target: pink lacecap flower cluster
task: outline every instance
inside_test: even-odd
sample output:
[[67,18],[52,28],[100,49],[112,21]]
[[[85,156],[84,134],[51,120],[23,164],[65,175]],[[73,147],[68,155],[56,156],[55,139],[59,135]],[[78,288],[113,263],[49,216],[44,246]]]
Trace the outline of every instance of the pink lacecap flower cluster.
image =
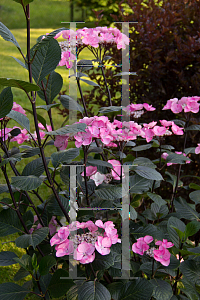
[[[56,217],[54,216],[53,215],[49,223],[49,231],[50,235],[52,235],[56,232],[56,228],[58,225],[57,220],[56,222]],[[30,229],[29,232],[29,233],[33,233],[33,231],[38,229],[42,228],[42,226],[39,222],[37,225],[37,227],[35,227],[35,226]],[[37,215],[34,215],[34,225],[38,220],[38,219]]]
[[84,27],[86,28],[76,30],[76,32],[72,30],[64,30],[58,33],[54,38],[56,39],[62,35],[62,36],[66,41],[59,43],[62,51],[61,56],[61,61],[59,62],[59,66],[64,66],[65,64],[67,68],[72,68],[73,62],[76,58],[76,56],[70,52],[70,39],[75,39],[77,47],[85,45],[86,46],[90,46],[96,48],[98,48],[101,44],[105,45],[106,44],[116,44],[118,49],[125,49],[126,45],[129,45],[129,39],[126,35],[121,33],[119,29],[115,28],[99,27],[94,28],[90,28]]
[[[97,167],[95,166],[89,166],[87,167],[86,168],[86,176],[87,176],[94,180],[96,186],[100,185],[103,181],[107,182],[109,177],[110,177],[110,174],[102,174],[99,172],[97,172]],[[120,180],[121,170],[121,164],[119,161],[115,160],[108,160],[108,163],[112,164],[114,170],[115,171],[111,170],[111,174],[112,178],[116,180]],[[124,170],[122,166],[122,177],[124,177]],[[81,175],[84,176],[84,172],[82,172]],[[106,176],[107,175],[109,176]]]
[[[61,257],[67,255],[73,254],[73,258],[83,264],[87,264],[95,260],[95,249],[102,255],[106,255],[110,253],[110,248],[112,244],[121,243],[121,240],[118,238],[117,229],[114,228],[115,226],[112,221],[108,221],[103,224],[102,220],[98,220],[94,223],[91,221],[83,222],[81,223],[77,221],[73,222],[70,225],[63,227],[62,226],[50,241],[51,246],[55,245],[56,255],[57,257]],[[73,231],[77,230],[82,229],[84,233],[80,234],[73,234]],[[101,232],[97,230],[100,228]]]
[[153,111],[157,109],[153,107],[154,106],[147,104],[149,103],[145,103],[141,104],[131,104],[124,108],[123,110],[126,111],[127,114],[133,115],[134,118],[137,118],[141,117],[141,116],[144,112],[143,108],[147,111]]
[[148,235],[147,236],[137,239],[137,242],[132,245],[132,251],[135,253],[142,255],[146,252],[146,254],[153,258],[157,261],[159,261],[162,265],[167,266],[170,264],[170,255],[171,255],[168,249],[166,248],[170,248],[174,246],[175,245],[171,242],[168,242],[167,239],[163,239],[163,241],[155,241],[155,245],[160,247],[156,248],[154,247],[150,248],[149,244],[153,241],[153,237]]
[[90,28],[85,27],[82,29],[78,29],[76,32],[72,30],[64,30],[58,33],[55,37],[55,39],[56,39],[62,35],[63,38],[69,41],[71,37],[72,37],[76,38],[77,44],[82,45],[89,45],[95,48],[98,48],[100,44],[115,44],[117,45],[117,49],[125,49],[126,45],[129,45],[129,39],[125,34],[121,33],[119,29],[110,27],[110,28],[106,27],[102,27]]
[[171,99],[167,101],[167,103],[163,108],[163,110],[167,110],[170,109],[174,114],[181,113],[183,109],[185,113],[190,112],[194,113],[198,113],[199,111],[199,103],[197,103],[200,99],[200,97],[196,96],[192,96],[194,97],[183,97],[179,100],[176,98]]
[[[166,158],[167,158],[169,154],[165,152],[161,155],[162,158],[166,160]],[[181,152],[175,151],[175,153],[181,155],[181,154],[186,157],[186,154]],[[167,163],[167,166],[170,166],[175,164],[177,163]],[[186,164],[188,164],[192,161],[187,160],[186,159]]]
[[[110,147],[117,147],[116,141],[126,141],[135,140],[139,136],[146,139],[147,142],[150,142],[154,136],[158,136],[171,135],[172,133],[176,135],[183,135],[183,129],[178,126],[172,121],[160,120],[161,126],[156,126],[157,122],[152,122],[148,124],[139,125],[139,124],[133,121],[126,122],[126,121],[120,122],[122,121],[115,120],[111,123],[107,116],[95,116],[93,117],[85,117],[77,122],[75,123],[85,123],[87,126],[85,130],[87,132],[79,132],[74,135],[75,142],[75,146],[78,148],[82,146],[90,145],[95,137],[96,138],[100,139],[105,146]],[[66,149],[68,144],[68,140],[71,135],[65,135],[63,136],[56,136],[55,140],[54,145],[62,150]],[[171,125],[171,131],[168,129]]]

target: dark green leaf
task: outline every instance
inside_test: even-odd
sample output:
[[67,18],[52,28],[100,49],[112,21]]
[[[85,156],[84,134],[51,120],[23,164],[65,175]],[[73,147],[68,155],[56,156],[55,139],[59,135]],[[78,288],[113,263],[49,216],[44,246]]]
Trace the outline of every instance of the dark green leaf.
[[194,201],[196,205],[199,203],[200,203],[200,190],[196,190],[198,191],[194,191],[189,194],[189,198],[193,201]]
[[1,93],[0,96],[0,118],[2,118],[6,116],[11,110],[13,106],[13,95],[10,87],[5,88]]
[[140,279],[132,280],[130,284],[129,282],[123,287],[121,295],[120,300],[150,300],[152,295],[153,289],[153,287],[149,281],[143,278],[138,278]]
[[82,106],[79,105],[77,101],[76,101],[71,97],[67,95],[61,95],[60,100],[63,106],[68,109],[73,110],[80,111],[82,114],[84,110]]
[[14,120],[30,132],[30,124],[29,120],[26,116],[21,113],[17,111],[12,110],[7,114],[7,118],[8,117]]
[[35,249],[37,245],[43,241],[46,237],[48,235],[49,229],[48,227],[44,227],[39,229],[38,229],[32,232],[34,233],[30,234],[25,234],[17,238],[15,242],[17,247],[24,248],[26,248],[30,246],[33,246],[34,250]]
[[[46,42],[44,46],[38,49],[33,61],[32,66],[32,71],[33,77],[36,83],[40,85],[40,82],[48,75],[53,71],[54,71],[58,64],[61,58],[61,49],[56,39],[51,39],[47,41]],[[35,53],[35,49],[38,45],[40,42],[34,46],[33,47],[30,52],[31,53],[31,57],[32,59]]]
[[96,83],[90,80],[86,80],[86,79],[81,78],[79,79],[89,85],[94,86],[98,86],[98,87],[100,86]]
[[1,237],[5,236],[18,232],[22,231],[22,226],[18,217],[16,213],[16,212],[11,209],[5,209],[7,210],[2,210],[0,213],[0,235]]
[[160,300],[170,300],[173,295],[172,289],[169,283],[163,280],[157,279],[154,279],[150,280],[150,282],[154,287],[153,293],[152,295],[155,299]]
[[53,31],[47,35],[42,39],[40,41],[35,47],[34,50],[37,50],[41,48],[47,44],[48,42],[49,44],[49,41],[55,37],[60,31],[67,30],[67,28],[63,28],[65,27],[61,28],[60,28]]
[[151,183],[152,182],[136,174],[134,175],[133,175],[129,177],[130,183],[130,193],[137,194],[142,194],[144,192],[148,191],[150,187]]
[[20,64],[21,66],[27,70],[28,70],[27,66],[22,62],[18,59],[12,56],[10,56],[14,58],[16,62]]
[[104,114],[113,112],[117,112],[121,113],[121,110],[125,107],[123,106],[109,106],[107,107],[102,107],[99,109],[99,113]]
[[109,267],[114,265],[114,258],[112,254],[113,253],[111,253],[107,255],[102,255],[96,251],[95,254],[95,259],[92,264],[95,270],[99,270],[108,269]]
[[184,129],[187,130],[185,131],[192,130],[199,131],[200,129],[200,125],[192,125]]
[[80,152],[79,148],[71,148],[69,149],[57,152],[54,152],[51,156],[51,160],[54,167],[55,168],[57,168],[58,167],[60,163],[69,163],[78,156],[79,156]]
[[180,270],[182,274],[186,277],[188,281],[195,282],[198,284],[200,284],[200,266],[199,262],[198,262],[191,260],[185,260],[187,261],[183,261],[180,265]]
[[53,256],[47,255],[49,256],[44,256],[41,260],[39,264],[39,270],[41,276],[42,274],[42,276],[48,273],[50,268],[54,266],[56,264],[56,260]]
[[23,300],[24,298],[30,291],[29,291],[21,286],[18,285],[14,283],[8,282],[6,283],[0,284],[0,299],[3,300]]
[[122,187],[112,186],[108,186],[108,187],[96,189],[95,192],[95,193],[100,199],[109,200],[114,200],[120,198],[122,198],[123,194],[122,196]]
[[181,241],[178,235],[178,234],[174,228],[171,227],[173,226],[178,229],[182,232],[184,232],[186,227],[186,226],[182,221],[177,218],[173,217],[170,217],[168,221],[167,227],[170,238],[170,239],[177,249],[178,247],[179,249]]
[[64,127],[58,129],[54,131],[46,132],[46,134],[51,135],[66,135],[71,133],[84,132],[85,132],[86,124],[82,123],[77,124],[69,125],[68,125]]
[[33,91],[38,91],[41,89],[36,85],[25,81],[13,79],[7,78],[0,78],[0,84],[4,86],[20,88],[21,89],[28,93],[28,92]]
[[36,109],[43,109],[47,111],[50,111],[48,110],[54,107],[57,107],[61,104],[57,103],[53,103],[55,104],[43,105],[37,106]]
[[42,184],[43,180],[35,176],[31,175],[29,176],[21,176],[11,177],[12,183],[12,185],[18,189],[26,191],[28,191],[36,189]]
[[[46,207],[48,212],[53,215],[61,216],[65,216],[64,215],[54,195],[51,195],[48,199],[48,201],[46,202],[48,202]],[[68,199],[61,195],[59,195],[60,200],[64,207],[66,212],[70,211],[69,210],[69,199]]]
[[103,166],[108,167],[112,169],[113,169],[113,168],[112,164],[111,164],[107,162],[102,160],[94,159],[95,160],[88,159],[87,162],[88,165],[99,166]]
[[73,281],[69,277],[69,275],[67,271],[61,269],[59,270],[58,270],[54,273],[49,285],[48,288],[52,297],[58,298],[66,294],[69,289],[74,285]]
[[181,164],[185,163],[186,160],[191,161],[191,158],[190,160],[187,156],[186,158],[183,154],[181,154],[172,153],[168,155],[166,159],[166,162],[169,163],[174,163]]
[[110,293],[106,287],[100,283],[96,281],[88,281],[86,282],[78,288],[78,300],[111,300],[111,296]]
[[14,277],[14,279],[13,277],[14,281],[16,281],[20,280],[25,277],[29,275],[30,275],[29,271],[28,271],[22,267],[17,271],[17,272]]
[[149,149],[152,147],[152,144],[145,144],[147,145],[143,145],[132,148],[133,151],[141,151]]
[[17,41],[14,36],[6,26],[1,22],[0,23],[0,33],[1,37],[5,40],[13,43],[17,48],[21,49]]
[[195,220],[191,222],[186,225],[185,233],[186,237],[192,236],[193,235],[200,230],[200,223],[197,221]]
[[147,178],[145,179],[156,180],[163,180],[163,178],[161,174],[155,170],[151,168],[142,166],[137,166],[139,167],[135,167],[134,170],[136,173],[142,177]]
[[124,284],[121,282],[114,282],[112,283],[108,285],[107,284],[107,289],[108,289],[111,295],[111,298],[115,300],[120,300],[121,291],[123,288]]
[[148,192],[147,193],[147,194],[151,200],[152,199],[160,208],[161,206],[166,204],[166,201],[162,199],[162,198],[161,196],[154,193]]
[[27,158],[40,154],[40,149],[36,147],[37,148],[31,148],[26,150],[22,152],[23,156],[22,154],[23,158]]
[[92,67],[93,69],[93,64],[91,60],[86,60],[84,59],[77,62],[77,70],[81,72],[83,71],[90,70]]
[[[46,91],[46,95],[48,102],[48,103],[52,103],[55,97],[57,96],[61,89],[63,84],[63,80],[61,75],[60,74],[53,71],[53,72],[50,73],[48,80],[48,85],[45,77],[43,80],[44,86]],[[42,100],[46,101],[43,89],[38,92],[38,95]],[[47,84],[47,89],[46,87]]]
[[[38,177],[42,175],[45,169],[44,170],[44,165],[41,157],[39,158],[38,158],[34,160],[33,160],[26,165],[22,172],[22,176],[28,176],[32,175]],[[50,160],[49,158],[46,158],[46,164],[47,162],[47,166]]]
[[2,251],[4,252],[0,252],[0,266],[8,266],[14,264],[16,264],[16,261],[12,259],[17,257],[17,256],[14,252],[6,251]]
[[[40,123],[46,128],[46,121],[41,115],[37,114],[37,118]],[[27,111],[33,115],[34,117],[34,115],[33,111],[26,108],[26,112]]]
[[176,200],[174,200],[174,204],[176,209],[176,211],[180,217],[180,218],[184,218],[188,220],[189,220],[199,219],[199,214],[194,210],[190,207],[186,201],[186,200],[181,197],[180,197]]

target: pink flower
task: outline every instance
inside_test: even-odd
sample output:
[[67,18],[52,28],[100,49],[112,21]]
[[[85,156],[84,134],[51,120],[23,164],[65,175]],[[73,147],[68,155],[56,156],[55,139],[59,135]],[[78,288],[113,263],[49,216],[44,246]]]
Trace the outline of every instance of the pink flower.
[[76,56],[69,51],[64,51],[66,52],[62,52],[61,57],[61,59],[59,63],[59,66],[64,66],[65,64],[68,69],[72,68],[73,64],[73,61],[76,60]]
[[163,239],[163,241],[157,241],[156,240],[155,245],[163,246],[165,248],[170,248],[174,246],[175,245],[171,242],[168,242],[167,239]]
[[157,136],[163,136],[166,132],[166,128],[161,126],[155,126],[153,129],[153,133]]
[[157,261],[159,261],[162,265],[167,266],[170,264],[170,253],[166,248],[161,245],[158,250],[153,250],[154,255],[154,259]]
[[19,112],[26,116],[26,112],[25,111],[20,105],[15,102],[13,102],[13,105],[12,110]]
[[98,240],[95,244],[95,247],[98,252],[102,255],[106,255],[110,253],[110,248],[112,244],[111,238],[107,237],[98,236]]
[[[120,180],[121,170],[121,163],[119,161],[115,160],[108,160],[108,163],[111,163],[113,167],[114,171],[112,169],[112,175],[115,180]],[[124,177],[124,170],[122,166],[122,177]],[[117,173],[117,174],[114,172],[115,170]]]
[[86,132],[79,132],[75,135],[74,136],[75,140],[76,138],[75,144],[77,148],[81,147],[83,145],[89,145],[92,141],[92,136],[90,132],[89,131],[88,133],[86,128]]
[[[97,171],[97,167],[95,166],[90,166],[86,167],[86,176],[90,176],[95,174]],[[81,175],[84,176],[84,172],[82,172]]]
[[[11,143],[12,142],[16,141],[18,144],[22,144],[23,142],[31,140],[30,139],[30,137],[28,133],[27,135],[27,131],[26,129],[22,129],[22,131],[20,127],[21,132],[20,134],[11,139]],[[17,126],[16,128],[18,128]]]
[[59,244],[55,247],[56,252],[56,256],[59,257],[61,257],[67,255],[73,254],[74,250],[73,242],[70,240],[66,239],[65,241]]
[[66,240],[67,240],[68,237],[70,232],[68,228],[66,227],[61,227],[55,235],[51,238],[50,242],[51,246],[52,246],[56,244],[60,244],[64,242]]
[[199,146],[195,148],[195,153],[198,154],[200,153],[200,144],[196,144]]
[[86,242],[82,242],[74,252],[74,259],[78,260],[81,262],[79,263],[86,264],[92,262],[95,258],[95,252],[94,254],[95,248],[95,246],[91,244]]
[[179,135],[183,135],[184,133],[182,129],[184,128],[181,128],[178,126],[173,122],[172,121],[172,125],[171,129],[174,134]]
[[149,249],[149,245],[147,245],[153,241],[153,237],[151,236],[144,236],[146,237],[142,237],[136,240],[138,241],[132,245],[132,251],[138,254],[143,255],[145,251],[147,251]]
[[165,127],[168,127],[172,125],[172,121],[160,120],[161,125]]
[[106,176],[105,175],[98,172],[97,172],[89,178],[92,178],[90,179],[94,180],[96,186],[100,185],[106,178]]
[[153,111],[157,109],[153,107],[151,107],[153,106],[146,103],[143,103],[143,107],[148,111]]
[[69,135],[65,135],[63,137],[63,135],[61,136],[57,135],[54,142],[54,146],[60,149],[60,150],[64,150],[66,149],[68,145],[68,141]]

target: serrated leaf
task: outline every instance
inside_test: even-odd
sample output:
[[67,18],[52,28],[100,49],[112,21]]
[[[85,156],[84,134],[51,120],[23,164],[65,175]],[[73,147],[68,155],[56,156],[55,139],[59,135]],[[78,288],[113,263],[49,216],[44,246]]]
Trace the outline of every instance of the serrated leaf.
[[147,193],[147,194],[151,200],[152,199],[160,208],[163,204],[164,206],[167,202],[164,200],[163,200],[161,196],[154,193],[148,192]]
[[92,67],[93,69],[93,64],[91,60],[87,60],[83,59],[77,62],[77,70],[81,72],[83,71],[90,70]]
[[5,236],[18,232],[22,231],[22,226],[15,211],[14,211],[11,209],[5,209],[7,210],[2,210],[0,213],[0,235],[1,237]]
[[111,295],[112,299],[116,300],[120,300],[121,291],[123,288],[124,284],[121,282],[114,282],[112,283],[108,285],[107,284],[107,289],[108,289]]
[[24,298],[30,291],[14,283],[8,282],[6,283],[0,284],[0,296],[1,300],[23,300]]
[[152,144],[145,144],[147,145],[143,145],[132,148],[133,151],[143,151],[151,148],[152,146]]
[[49,39],[42,47],[38,49],[36,55],[34,57],[34,53],[35,55],[35,50],[34,50],[38,45],[40,42],[34,46],[33,47],[30,51],[31,55],[31,58],[35,57],[32,63],[32,74],[36,84],[40,84],[41,81],[48,75],[53,71],[54,71],[58,64],[61,58],[61,49],[56,39]]
[[191,222],[186,225],[185,233],[186,237],[192,236],[193,235],[200,230],[200,223],[195,220]]
[[42,274],[42,276],[48,273],[50,268],[51,268],[56,264],[56,260],[53,256],[50,255],[46,256],[42,257],[42,258],[39,264],[39,270],[41,276]]
[[186,226],[182,221],[177,218],[173,217],[170,217],[168,221],[167,227],[170,238],[170,239],[175,246],[176,248],[180,248],[181,239],[179,237],[177,232],[172,227],[173,225],[176,229],[177,228],[182,232],[184,232],[186,227]]
[[156,180],[164,180],[161,174],[155,170],[151,168],[142,166],[137,166],[139,167],[135,167],[134,170],[136,173],[142,177],[147,178],[145,179]]
[[137,213],[135,209],[131,206],[130,207],[130,219],[132,220],[136,220],[137,218]]
[[123,194],[122,196],[122,187],[113,186],[109,186],[105,188],[100,188],[95,190],[95,194],[101,199],[108,200],[114,200],[120,198],[122,198]]
[[[22,176],[28,176],[32,175],[38,177],[42,175],[45,169],[44,170],[44,165],[41,157],[39,158],[38,158],[28,163],[25,167],[22,172]],[[48,166],[50,159],[50,158],[46,158],[46,162]]]
[[[54,98],[58,95],[63,85],[63,81],[62,76],[54,71],[50,73],[48,80],[48,85],[45,77],[43,80],[44,87],[46,91],[46,96],[49,104],[53,102]],[[41,89],[38,93],[38,95],[42,100],[46,101],[44,91],[42,90]],[[47,84],[47,88],[46,86]]]
[[180,265],[180,270],[181,272],[187,279],[188,280],[194,283],[195,281],[198,284],[200,284],[200,266],[199,262],[191,260],[185,260],[187,261],[183,261]]
[[158,278],[150,280],[150,282],[154,287],[153,293],[152,295],[155,299],[160,300],[169,300],[173,296],[173,292],[171,287],[169,283],[163,280],[157,279]]
[[13,186],[20,190],[28,191],[36,189],[42,184],[43,180],[35,176],[31,175],[29,176],[21,176],[11,177],[12,183]]
[[154,169],[156,168],[156,165],[149,159],[145,157],[139,157],[135,159],[134,160],[133,165],[143,166]]
[[61,95],[60,100],[63,106],[68,109],[73,110],[80,111],[82,114],[84,110],[85,109],[76,102],[78,101],[76,101],[71,97],[67,95]]
[[24,115],[21,113],[17,111],[12,110],[7,114],[7,118],[8,117],[14,120],[19,124],[29,131],[30,133],[30,122],[28,118]]
[[78,156],[79,156],[80,152],[80,149],[78,148],[71,148],[69,149],[57,152],[54,152],[51,156],[51,160],[54,167],[55,168],[56,168],[60,165],[59,164],[66,162],[64,163],[69,163]]
[[16,281],[21,280],[23,278],[28,276],[29,275],[30,275],[29,271],[25,270],[22,266],[17,272],[14,277],[13,280]]
[[17,256],[14,252],[8,251],[2,251],[4,252],[0,252],[0,266],[8,266],[14,264],[16,264],[16,261],[12,258],[16,258]]
[[61,104],[57,103],[53,103],[55,104],[43,105],[37,106],[36,109],[43,109],[47,111],[50,111],[48,110],[54,107],[57,107]]
[[193,161],[187,157],[186,157],[182,154],[181,154],[172,153],[168,155],[166,159],[166,162],[169,163],[176,163],[181,164],[186,161],[188,160],[189,161]]
[[3,39],[7,41],[11,42],[19,49],[21,49],[17,41],[14,36],[8,28],[1,22],[0,23],[0,34]]
[[136,174],[134,175],[133,175],[129,177],[130,183],[130,193],[137,194],[142,194],[144,192],[148,191],[150,187],[151,183],[151,181],[147,180],[144,178]]
[[13,95],[10,87],[5,88],[1,93],[0,96],[0,119],[6,116],[11,110],[13,106]]
[[103,107],[99,109],[99,113],[104,114],[113,112],[117,112],[121,113],[121,110],[126,107],[122,106],[109,106],[107,107]]
[[[65,216],[64,215],[54,195],[51,195],[48,199],[46,206],[47,212],[53,215],[61,216]],[[60,200],[64,207],[66,212],[70,211],[69,210],[69,199],[61,195],[59,195]]]
[[40,149],[36,147],[37,148],[31,148],[26,150],[22,152],[21,151],[23,158],[27,158],[40,154]]
[[[58,298],[66,294],[67,292],[74,284],[72,280],[73,279],[68,278],[69,276],[68,272],[64,270],[60,269],[55,272],[52,277],[49,285],[48,288],[52,297]],[[67,279],[64,279],[65,278]]]
[[86,282],[78,288],[78,300],[111,300],[111,296],[110,293],[106,287],[100,283],[96,281],[88,281]]
[[58,129],[54,131],[51,131],[45,133],[48,135],[68,135],[66,134],[81,132],[85,132],[86,124],[84,123],[80,123],[78,124],[68,125],[64,127]]
[[194,191],[189,194],[189,198],[193,201],[194,201],[196,205],[199,203],[200,203],[200,191],[198,190],[196,191]]
[[34,250],[35,249],[37,245],[43,241],[46,237],[48,235],[49,229],[48,227],[44,227],[39,229],[38,229],[32,232],[34,233],[30,234],[25,234],[17,238],[15,242],[17,247],[24,248],[26,248],[30,246],[33,246]]
[[15,59],[15,61],[19,64],[24,68],[27,70],[28,70],[27,66],[20,60],[12,56],[11,57]]
[[[40,41],[35,47],[34,50],[37,50],[41,48],[47,44],[52,39],[60,32],[64,30],[67,30],[67,28],[63,27],[64,28],[60,28],[53,31],[47,35],[42,39]],[[32,1],[34,0],[30,0]]]
[[99,270],[108,269],[109,267],[114,265],[114,258],[111,252],[110,254],[103,256],[105,255],[102,255],[96,251],[95,254],[95,259],[92,264],[94,269],[97,270]]
[[95,160],[88,159],[87,162],[88,165],[99,166],[109,167],[109,168],[113,169],[113,168],[112,164],[109,163],[105,161],[94,159]]
[[153,292],[153,287],[148,280],[143,278],[138,278],[140,279],[134,279],[130,282],[132,283],[126,283],[126,284],[122,290],[122,294],[120,298],[120,300],[130,300],[128,299],[135,300],[150,300]]
[[96,83],[90,80],[86,80],[86,79],[81,78],[79,79],[89,85],[94,86],[98,86],[98,87],[100,86]]
[[184,129],[187,131],[190,130],[199,131],[200,129],[200,125],[192,125]]
[[0,84],[4,86],[13,87],[15,87],[23,90],[28,93],[31,91],[38,91],[41,89],[36,85],[25,81],[13,79],[7,78],[2,78],[1,76],[0,80]]
[[194,210],[190,207],[186,201],[186,200],[181,197],[177,198],[179,199],[174,200],[174,204],[176,209],[176,211],[181,218],[184,218],[188,220],[194,220],[199,219],[199,214]]

